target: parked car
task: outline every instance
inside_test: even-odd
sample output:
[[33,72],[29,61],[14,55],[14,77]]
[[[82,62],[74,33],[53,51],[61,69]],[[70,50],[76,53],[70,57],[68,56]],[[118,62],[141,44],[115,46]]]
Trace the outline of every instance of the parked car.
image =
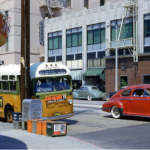
[[[107,101],[116,93],[119,91],[113,91],[115,92],[110,92],[107,96]],[[125,86],[120,89],[128,88],[127,87],[127,86]]]
[[81,86],[79,90],[74,90],[73,93],[73,98],[76,99],[88,99],[90,101],[93,99],[98,99],[107,100],[107,98],[103,92],[99,91],[97,87],[95,86],[91,86],[85,85],[87,86]]
[[150,102],[150,97],[148,89],[150,89],[150,84],[141,85],[136,85],[128,87],[119,91],[112,96],[109,101],[105,102],[102,107],[102,109],[103,111],[111,113],[112,117],[116,118],[120,118],[123,115],[131,115],[142,116],[146,116],[150,117],[150,108],[149,110]]

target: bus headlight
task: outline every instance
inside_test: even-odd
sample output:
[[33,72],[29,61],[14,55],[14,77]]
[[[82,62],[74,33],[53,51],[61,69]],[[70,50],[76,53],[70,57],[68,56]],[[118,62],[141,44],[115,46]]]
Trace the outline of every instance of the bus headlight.
[[73,100],[71,99],[70,98],[68,102],[70,105],[73,104]]

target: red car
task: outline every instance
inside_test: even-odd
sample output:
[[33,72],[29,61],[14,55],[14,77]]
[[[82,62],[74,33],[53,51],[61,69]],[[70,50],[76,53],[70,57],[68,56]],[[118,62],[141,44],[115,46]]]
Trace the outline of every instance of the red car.
[[111,97],[109,101],[104,103],[102,107],[102,110],[106,112],[111,112],[112,116],[115,118],[119,118],[123,115],[128,115],[143,116],[150,117],[150,84],[144,84],[142,85],[137,85],[131,86],[127,88],[123,89],[119,91]]

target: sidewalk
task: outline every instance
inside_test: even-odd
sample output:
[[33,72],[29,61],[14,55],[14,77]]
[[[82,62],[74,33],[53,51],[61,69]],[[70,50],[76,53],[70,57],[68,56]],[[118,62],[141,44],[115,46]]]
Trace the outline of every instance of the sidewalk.
[[13,124],[0,122],[0,149],[99,149],[99,148],[95,146],[80,140],[73,138],[69,136],[51,137],[29,133],[25,130],[19,130],[13,129]]

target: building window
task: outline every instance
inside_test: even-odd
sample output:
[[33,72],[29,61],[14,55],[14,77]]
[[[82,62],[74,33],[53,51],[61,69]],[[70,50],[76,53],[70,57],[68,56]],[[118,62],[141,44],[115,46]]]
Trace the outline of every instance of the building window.
[[78,60],[67,60],[67,67],[70,67],[68,68],[72,69],[82,68],[82,59]]
[[103,24],[97,24],[88,26],[87,37],[87,38],[88,42],[87,40],[88,45],[95,44],[104,43],[105,41],[105,23],[101,23]]
[[148,14],[144,16],[144,37],[147,38],[145,37],[150,37],[150,14]]
[[5,51],[8,52],[9,48],[9,38],[7,37],[5,45]]
[[128,76],[120,76],[120,89],[125,86],[128,86]]
[[67,30],[67,38],[66,36],[67,40],[66,38],[67,42],[67,48],[73,47],[82,46],[82,28],[73,28],[75,29],[71,29]]
[[88,68],[103,67],[105,67],[105,62],[104,55],[105,57],[105,52],[98,52],[97,57],[96,59],[96,53],[94,52],[91,53],[87,53]]
[[105,0],[100,0],[100,6],[104,6],[105,2]]
[[[124,24],[121,31],[120,37],[121,41],[122,39],[126,39],[133,38],[133,18],[126,18],[124,22]],[[116,39],[116,23],[118,26],[118,30],[117,28],[118,32],[117,30],[118,34],[118,36],[119,36],[121,21],[122,20],[114,20],[116,21],[112,21],[111,24],[112,24],[111,29],[111,41],[115,41]]]
[[89,9],[89,0],[84,0],[84,7],[88,9]]
[[66,7],[71,7],[71,0],[66,0]]
[[56,55],[61,55],[62,53],[62,32],[60,31],[57,32],[49,33],[48,44],[49,56]]
[[150,84],[150,75],[143,75],[143,84]]

